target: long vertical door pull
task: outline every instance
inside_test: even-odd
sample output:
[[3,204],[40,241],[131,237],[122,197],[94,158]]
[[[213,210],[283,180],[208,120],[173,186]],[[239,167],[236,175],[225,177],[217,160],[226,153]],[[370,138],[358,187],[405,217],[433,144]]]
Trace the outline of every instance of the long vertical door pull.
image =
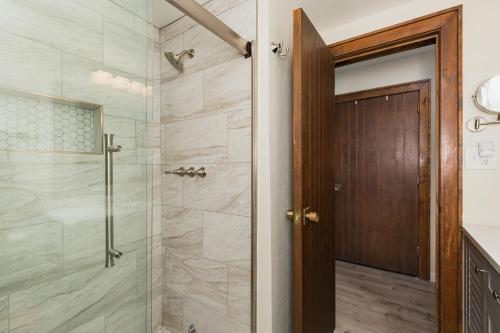
[[106,247],[105,254],[106,256],[105,267],[109,268],[114,266],[114,258],[118,259],[122,256],[122,252],[114,249],[114,227],[113,204],[113,154],[121,151],[121,146],[113,144],[113,134],[106,133],[104,134],[105,168],[105,221],[105,228],[106,236],[105,234]]

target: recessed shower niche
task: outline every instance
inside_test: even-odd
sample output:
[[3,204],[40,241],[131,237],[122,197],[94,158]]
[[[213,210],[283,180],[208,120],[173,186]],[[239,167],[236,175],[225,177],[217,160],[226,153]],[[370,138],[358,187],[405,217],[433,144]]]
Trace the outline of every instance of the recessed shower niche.
[[0,87],[0,150],[15,151],[28,151],[74,153],[102,154],[102,106],[90,103],[31,93]]

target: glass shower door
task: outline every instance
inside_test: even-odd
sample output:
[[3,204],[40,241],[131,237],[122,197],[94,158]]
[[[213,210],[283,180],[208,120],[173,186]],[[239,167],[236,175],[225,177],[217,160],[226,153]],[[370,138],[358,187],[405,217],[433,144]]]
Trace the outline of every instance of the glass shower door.
[[[139,333],[148,331],[149,246],[150,162],[148,133],[151,93],[148,26],[149,4],[144,0],[93,1],[39,0],[34,1],[0,0],[0,287],[0,332],[124,332]],[[114,147],[112,168],[106,172],[103,138],[106,133],[114,134]],[[109,210],[109,193],[104,184],[111,171],[113,175],[113,210]],[[107,239],[109,247],[124,253],[113,259],[115,265],[106,265]],[[110,233],[110,213],[113,213],[113,238],[106,238]]]

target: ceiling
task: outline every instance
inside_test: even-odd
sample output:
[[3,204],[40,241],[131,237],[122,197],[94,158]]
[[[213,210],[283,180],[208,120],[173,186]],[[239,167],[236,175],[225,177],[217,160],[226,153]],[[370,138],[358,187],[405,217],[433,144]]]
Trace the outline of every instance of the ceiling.
[[332,27],[339,26],[366,16],[369,16],[374,14],[403,4],[413,0],[292,0],[293,7],[302,7],[317,29],[321,31]]
[[[411,1],[412,0],[290,0],[294,8],[302,7],[318,29],[322,30],[336,26],[339,26],[362,17],[370,15]],[[159,28],[163,27],[180,18],[183,14],[164,0],[153,0],[153,24]],[[204,4],[211,0],[197,0],[199,3]]]

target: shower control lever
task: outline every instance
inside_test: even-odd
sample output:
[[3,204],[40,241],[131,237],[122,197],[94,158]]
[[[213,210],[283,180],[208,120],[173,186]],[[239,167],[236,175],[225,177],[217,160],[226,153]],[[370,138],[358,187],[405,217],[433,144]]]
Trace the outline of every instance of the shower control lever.
[[187,172],[188,171],[183,168],[185,167],[181,167],[172,171],[165,171],[165,174],[172,174],[177,175],[183,177],[186,175]]
[[180,167],[180,168],[173,170],[168,170],[163,173],[168,174],[172,174],[177,175],[183,177],[187,175],[187,176],[192,177],[198,176],[199,177],[204,178],[208,175],[207,174],[206,168],[202,167],[196,170],[193,166],[187,169],[183,168],[185,167]]

